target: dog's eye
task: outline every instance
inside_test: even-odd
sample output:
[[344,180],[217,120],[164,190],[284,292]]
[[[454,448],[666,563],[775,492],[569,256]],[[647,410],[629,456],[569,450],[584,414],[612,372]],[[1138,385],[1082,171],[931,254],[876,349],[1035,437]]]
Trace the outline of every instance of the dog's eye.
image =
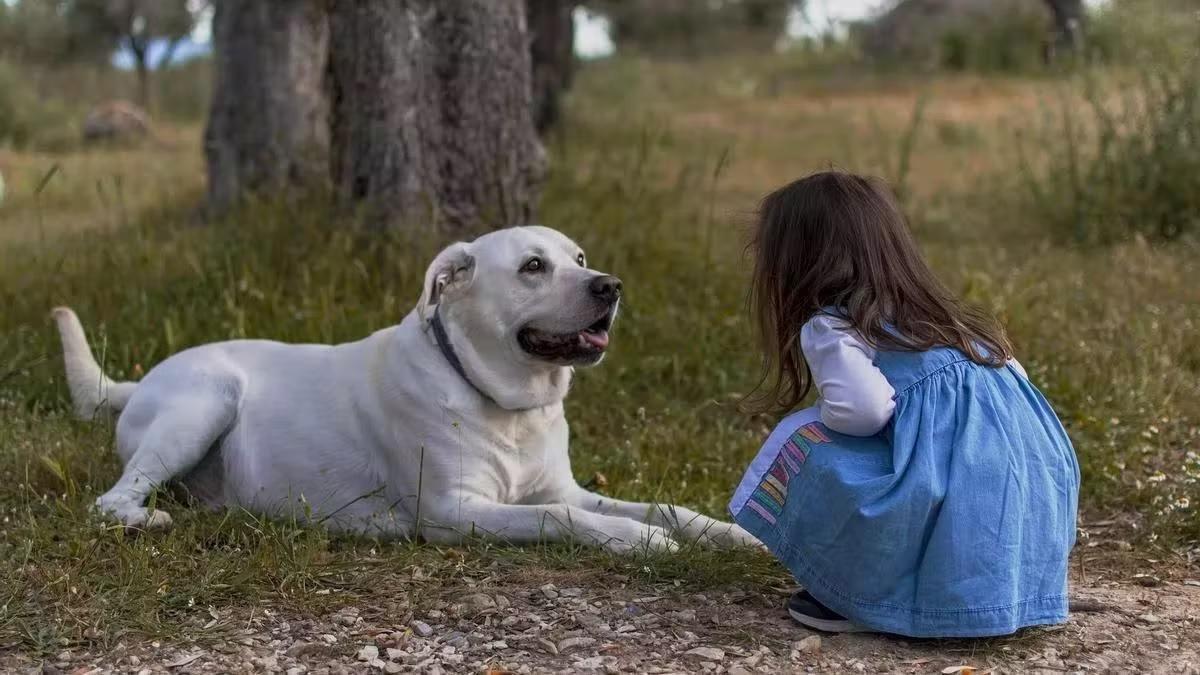
[[525,273],[537,273],[543,271],[544,267],[543,261],[538,257],[531,258],[521,267],[520,272]]
[[585,265],[585,257],[583,253],[579,253],[576,259],[577,263],[582,267],[586,266]]

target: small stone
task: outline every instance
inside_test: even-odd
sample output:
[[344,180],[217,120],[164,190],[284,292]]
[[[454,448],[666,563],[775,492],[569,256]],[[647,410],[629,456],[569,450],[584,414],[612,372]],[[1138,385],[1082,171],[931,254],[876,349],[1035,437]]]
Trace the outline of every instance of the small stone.
[[404,665],[392,662],[389,662],[385,664],[383,669],[385,673],[392,674],[401,673],[404,669]]
[[426,638],[432,635],[434,631],[427,623],[419,620],[412,620],[411,626],[415,634],[423,638]]
[[131,655],[128,660],[131,666],[136,667],[141,664],[141,659],[135,655]]
[[361,648],[357,653],[356,658],[360,661],[370,662],[378,659],[379,651],[377,647],[373,645],[368,645]]
[[464,633],[457,631],[452,631],[443,638],[442,642],[453,647],[464,647],[467,643],[467,639]]
[[504,609],[510,606],[511,602],[506,596],[502,595],[496,595],[494,600],[496,607],[500,609]]
[[405,656],[406,652],[400,649],[394,648],[386,648],[386,654],[388,659],[393,661],[400,660]]
[[559,652],[558,647],[551,641],[547,639],[543,638],[539,638],[538,642],[543,648],[546,652],[552,655],[557,655]]
[[286,675],[302,675],[306,672],[304,668],[298,667],[293,667],[286,670]]
[[596,670],[601,668],[604,663],[604,656],[594,656],[576,661],[574,665],[577,670]]
[[727,671],[728,675],[751,675],[751,671],[741,665],[735,665],[730,667]]
[[1138,620],[1145,623],[1154,624],[1161,622],[1161,618],[1154,614],[1148,613],[1138,617]]
[[556,586],[553,584],[545,584],[539,589],[546,598],[551,599],[555,599],[559,597],[559,593]]
[[441,610],[435,609],[431,609],[427,615],[429,619],[435,621],[439,621],[446,615]]
[[564,653],[576,649],[586,648],[596,644],[597,639],[589,637],[572,637],[561,640],[557,646],[559,652]]
[[685,652],[685,656],[693,656],[704,660],[718,662],[723,661],[725,657],[725,652],[721,649],[713,647],[702,646],[696,647]]
[[697,615],[695,610],[688,609],[675,612],[671,615],[673,619],[683,622],[695,622],[697,618]]
[[592,628],[602,623],[602,619],[598,616],[588,613],[580,613],[575,618],[580,625],[587,628]]
[[811,635],[803,639],[794,645],[794,648],[801,653],[809,653],[814,654],[819,652],[821,648],[821,638],[815,635]]
[[581,597],[583,592],[581,588],[565,588],[560,590],[559,589],[559,594],[564,597]]

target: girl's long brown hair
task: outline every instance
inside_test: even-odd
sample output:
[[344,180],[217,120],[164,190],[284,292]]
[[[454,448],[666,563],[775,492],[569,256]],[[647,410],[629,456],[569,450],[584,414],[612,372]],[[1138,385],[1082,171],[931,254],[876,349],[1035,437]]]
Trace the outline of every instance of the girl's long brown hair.
[[761,412],[793,410],[812,389],[812,376],[802,353],[799,338],[802,325],[826,308],[836,308],[869,345],[882,350],[921,351],[943,346],[957,348],[976,363],[1000,367],[1011,357],[1012,348],[1001,326],[985,312],[962,303],[934,275],[921,255],[892,193],[881,180],[831,170],[808,176],[772,192],[762,201],[750,249],[755,261],[749,301],[759,330],[763,354],[763,377],[749,403]]

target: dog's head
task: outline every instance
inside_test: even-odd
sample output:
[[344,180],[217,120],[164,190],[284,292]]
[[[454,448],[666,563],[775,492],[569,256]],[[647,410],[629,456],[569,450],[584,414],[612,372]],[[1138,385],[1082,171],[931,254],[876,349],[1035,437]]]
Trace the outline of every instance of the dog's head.
[[[565,395],[571,367],[595,365],[601,361],[609,344],[609,332],[617,313],[622,283],[615,277],[589,268],[583,250],[566,236],[550,228],[535,226],[498,230],[470,242],[453,244],[442,251],[428,268],[418,314],[426,327],[436,310],[444,323],[452,344],[474,384],[503,407],[526,408],[549,404]],[[517,393],[524,387],[528,395]]]

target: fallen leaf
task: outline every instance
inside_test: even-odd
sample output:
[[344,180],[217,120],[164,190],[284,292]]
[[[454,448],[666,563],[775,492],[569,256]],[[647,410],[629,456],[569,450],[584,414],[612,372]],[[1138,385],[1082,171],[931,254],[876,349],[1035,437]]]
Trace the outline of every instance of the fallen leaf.
[[952,675],[956,674],[963,675],[974,675],[976,671],[974,667],[967,665],[961,665],[957,666],[952,666],[945,668],[941,671],[944,675]]

